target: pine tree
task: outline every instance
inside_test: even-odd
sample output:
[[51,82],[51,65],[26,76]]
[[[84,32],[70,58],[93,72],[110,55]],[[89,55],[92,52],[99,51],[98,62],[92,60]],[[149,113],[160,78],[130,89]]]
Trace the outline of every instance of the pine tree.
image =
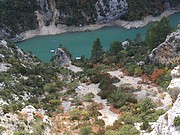
[[103,47],[102,46],[99,38],[97,38],[94,42],[93,46],[92,47],[91,59],[94,64],[98,63],[99,62],[103,59],[103,53],[104,55]]
[[110,45],[109,52],[111,55],[116,55],[123,49],[121,43],[122,42],[115,41]]
[[155,48],[156,47],[160,44],[165,41],[166,37],[172,30],[172,29],[167,18],[165,17],[162,18],[162,19],[151,26],[148,31],[146,38],[146,42],[147,44],[150,48],[151,49]]

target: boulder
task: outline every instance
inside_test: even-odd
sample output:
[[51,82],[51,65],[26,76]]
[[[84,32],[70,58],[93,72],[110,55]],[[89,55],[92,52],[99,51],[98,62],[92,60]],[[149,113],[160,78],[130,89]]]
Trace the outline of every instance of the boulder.
[[70,56],[69,58],[66,53],[63,49],[59,48],[58,47],[55,53],[54,60],[55,65],[62,66],[70,66],[71,64]]
[[170,85],[167,87],[168,91],[174,100],[175,100],[180,92],[180,66],[178,66],[174,68],[171,72],[172,79]]

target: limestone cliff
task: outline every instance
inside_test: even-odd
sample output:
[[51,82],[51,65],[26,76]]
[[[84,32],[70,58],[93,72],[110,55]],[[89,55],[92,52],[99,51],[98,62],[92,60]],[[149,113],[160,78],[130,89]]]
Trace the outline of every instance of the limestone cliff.
[[125,14],[126,13],[128,8],[128,4],[126,0],[98,0],[96,4],[95,4],[97,15],[97,20],[95,21],[100,22],[106,22],[111,21],[117,19],[121,16]]
[[156,62],[164,64],[175,63],[180,63],[180,26],[176,31],[167,36],[166,40],[156,48],[152,50],[152,51],[149,57],[152,62],[156,63]]
[[179,91],[178,93],[176,93],[178,96],[176,100],[173,105],[171,109],[167,111],[164,115],[160,116],[158,120],[152,125],[153,131],[149,134],[152,135],[179,135],[180,133],[180,126],[176,126],[174,125],[174,121],[175,117],[176,117],[180,116],[180,94],[179,95],[178,94],[179,92],[180,93],[180,73],[179,70],[180,72],[180,66],[177,67],[173,69],[175,70],[172,70],[171,74],[172,76],[172,80],[169,86],[168,85],[168,89],[169,89],[173,90],[174,88],[179,89]]
[[59,48],[58,48],[55,53],[54,61],[55,65],[62,66],[70,66],[71,65],[71,61],[69,57],[67,55],[63,49]]
[[45,25],[49,25],[49,23],[52,19],[53,14],[48,4],[47,0],[36,0],[37,4],[39,8],[38,12],[39,10],[39,14],[40,12],[42,14],[43,20],[45,24]]

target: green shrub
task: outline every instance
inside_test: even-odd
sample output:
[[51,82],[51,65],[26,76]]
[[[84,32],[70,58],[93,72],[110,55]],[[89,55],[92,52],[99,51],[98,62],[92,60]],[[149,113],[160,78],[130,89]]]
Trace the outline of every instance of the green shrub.
[[1,133],[6,130],[6,128],[2,126],[0,126],[0,133]]
[[106,78],[103,78],[100,82],[99,88],[102,90],[104,90],[108,89],[108,87],[112,84],[112,80],[108,77],[104,77]]
[[82,97],[83,102],[84,101],[91,102],[92,100],[93,97],[94,99],[94,94],[92,93],[88,93]]
[[[160,109],[160,110],[149,110],[149,111],[147,110],[146,112],[148,113],[148,115],[146,115],[146,120],[150,122],[155,122],[159,118],[159,116],[163,115],[165,112],[163,109]],[[149,113],[148,112],[149,112]]]
[[168,114],[167,112],[164,116],[165,119],[168,120]]
[[102,128],[105,124],[104,120],[100,119],[95,119],[94,125],[95,124],[100,125]]
[[156,80],[156,83],[162,87],[165,88],[167,88],[170,83],[171,79],[172,79],[170,74],[165,74],[163,75]]
[[145,130],[150,131],[151,129],[151,128],[148,121],[144,120],[142,125],[140,127],[141,130]]
[[85,127],[81,127],[80,130],[80,135],[90,135],[92,131],[92,129],[88,126],[83,126]]
[[91,78],[90,77],[91,82],[96,84],[99,83],[101,83],[99,82],[105,78],[108,78],[108,74],[107,73],[105,74],[97,74]]
[[109,85],[107,89],[103,90],[103,89],[97,94],[103,99],[107,99],[109,95],[110,95],[117,89],[115,85]]
[[176,116],[178,117],[175,117],[174,122],[175,127],[176,126],[180,126],[180,116]]
[[0,83],[4,82],[5,80],[6,79],[2,76],[0,76]]
[[113,107],[118,108],[122,107],[127,101],[131,96],[131,95],[120,90],[115,90],[115,92],[114,90],[112,94],[108,96],[108,101],[113,104]]
[[115,131],[109,131],[104,135],[140,135],[139,131],[133,126],[131,125],[124,125]]
[[145,112],[150,109],[154,109],[155,108],[155,104],[153,103],[151,99],[147,98],[144,99],[139,103],[141,111],[144,112]]
[[131,113],[127,113],[125,114],[120,118],[124,123],[125,124],[129,124],[134,125],[134,121],[133,117]]

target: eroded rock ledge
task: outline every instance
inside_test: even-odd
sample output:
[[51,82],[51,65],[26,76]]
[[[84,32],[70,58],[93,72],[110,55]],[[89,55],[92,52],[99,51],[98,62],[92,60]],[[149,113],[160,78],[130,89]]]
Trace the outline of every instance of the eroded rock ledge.
[[179,24],[179,28],[174,32],[167,36],[166,40],[156,48],[152,50],[152,51],[149,57],[151,61],[155,63],[168,64],[180,63],[180,26]]

